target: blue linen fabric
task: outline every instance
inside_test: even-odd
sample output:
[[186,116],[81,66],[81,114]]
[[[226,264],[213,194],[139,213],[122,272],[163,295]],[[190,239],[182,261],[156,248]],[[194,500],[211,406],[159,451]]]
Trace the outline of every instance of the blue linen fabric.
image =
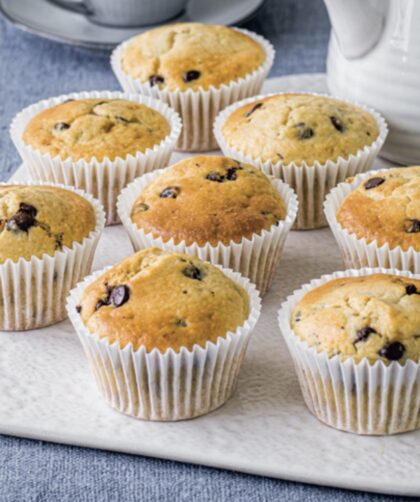
[[[52,444],[31,440],[0,436],[0,500],[4,502],[27,501],[124,501],[145,500],[196,501],[264,501],[284,500],[291,501],[369,501],[404,500],[391,497],[313,486],[162,460]],[[22,108],[41,99],[74,91],[120,88],[109,67],[109,54],[55,43],[20,31],[0,18],[0,181],[7,180],[21,162],[8,135],[9,124],[14,115]],[[326,51],[329,33],[329,22],[322,0],[267,0],[257,15],[244,26],[263,35],[273,43],[278,53],[270,76],[287,74],[324,71]]]

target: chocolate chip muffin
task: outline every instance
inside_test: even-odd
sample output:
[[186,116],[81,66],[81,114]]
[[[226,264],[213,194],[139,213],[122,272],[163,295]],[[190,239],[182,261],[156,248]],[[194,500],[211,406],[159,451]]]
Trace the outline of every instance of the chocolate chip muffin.
[[368,243],[376,240],[379,247],[387,243],[392,248],[399,246],[405,251],[411,247],[420,252],[420,166],[404,168],[394,168],[374,174],[362,182],[359,187],[346,196],[338,210],[336,217],[339,224],[351,234],[355,234],[358,239],[365,238]]
[[267,177],[258,169],[223,156],[203,156],[188,157],[166,169],[161,175],[156,177],[140,194],[131,209],[131,220],[138,228],[167,240],[172,238],[176,244],[182,240],[188,245],[197,242],[201,247],[207,243],[214,245],[219,243],[228,244],[232,241],[239,242],[245,238],[249,238],[265,229],[267,230],[286,218],[286,205],[279,193]]
[[396,361],[403,363],[410,359],[418,362],[420,355],[420,280],[395,275],[375,273],[371,275],[334,279],[310,291],[298,302],[291,316],[291,325],[296,336],[320,352],[324,352],[330,357],[338,355],[342,361],[350,357],[357,363],[365,357],[371,364],[380,359],[386,364]]
[[323,164],[329,160],[336,161],[340,156],[346,158],[375,141],[379,134],[378,126],[374,117],[364,109],[334,98],[301,93],[291,93],[268,96],[246,104],[233,111],[223,123],[221,132],[228,146],[232,147],[244,154],[260,160],[286,164],[292,163],[312,165],[316,162]]
[[59,187],[38,185],[0,185],[0,264],[10,259],[16,263],[21,257],[27,260],[34,256],[41,258],[44,254],[53,255],[55,251],[59,251],[66,247],[70,247],[76,242],[80,242],[96,227],[96,220],[94,208],[86,199],[74,192]]
[[171,348],[177,353],[183,346],[191,351],[195,344],[204,347],[208,341],[216,342],[219,337],[224,337],[230,331],[234,331],[245,322],[249,313],[249,300],[247,292],[217,268],[195,257],[181,253],[169,253],[156,248],[149,248],[136,253],[109,269],[85,288],[78,310],[85,325],[91,333],[96,333],[110,343],[117,341],[121,349],[131,343],[134,350],[144,346],[148,352],[156,348],[162,353]]
[[212,86],[217,88],[252,72],[262,64],[266,57],[265,52],[261,45],[244,33],[226,26],[210,25],[198,23],[181,23],[162,26],[138,35],[129,41],[123,50],[121,64],[122,69],[125,73],[141,82],[149,82],[151,86],[156,86],[169,90],[207,89]]
[[144,152],[158,144],[170,133],[170,126],[165,118],[157,111],[143,104],[123,99],[90,99],[70,99],[62,103],[43,110],[34,116],[27,125],[23,133],[23,139],[24,143],[53,157],[58,156],[63,159],[70,157],[75,161],[82,159],[89,161],[94,158],[98,161],[102,161],[106,157],[113,160],[119,157],[125,159],[129,154],[134,155],[138,152]]

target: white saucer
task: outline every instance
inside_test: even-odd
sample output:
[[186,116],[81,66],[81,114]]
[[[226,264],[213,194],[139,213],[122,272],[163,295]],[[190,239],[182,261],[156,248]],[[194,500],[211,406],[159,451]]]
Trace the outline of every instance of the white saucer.
[[[0,12],[11,22],[19,28],[56,41],[98,49],[109,49],[136,34],[151,28],[151,26],[147,26],[135,28],[116,28],[103,26],[93,23],[82,14],[76,13],[55,5],[45,0],[0,0]],[[172,21],[193,21],[216,24],[233,25],[249,19],[263,4],[264,0],[190,0],[185,12]]]

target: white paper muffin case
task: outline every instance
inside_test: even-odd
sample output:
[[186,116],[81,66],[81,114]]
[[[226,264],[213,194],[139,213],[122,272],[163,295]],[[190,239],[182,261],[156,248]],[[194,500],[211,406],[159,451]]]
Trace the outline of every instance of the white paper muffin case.
[[293,293],[282,305],[278,317],[279,325],[293,360],[304,399],[310,411],[321,421],[334,428],[354,433],[376,435],[398,433],[413,430],[420,427],[420,361],[408,360],[404,365],[394,361],[387,365],[381,359],[370,365],[366,358],[356,364],[352,358],[341,361],[339,356],[328,357],[325,352],[318,352],[296,336],[291,328],[290,319],[294,308],[300,299],[310,290],[336,278],[368,275],[372,273],[390,273],[406,277],[415,277],[409,272],[404,272],[394,269],[372,268],[348,270],[321,277],[312,281]]
[[213,247],[209,242],[202,246],[196,243],[188,245],[183,241],[175,244],[174,239],[165,240],[161,237],[154,237],[152,233],[147,233],[133,222],[130,217],[133,204],[137,198],[147,185],[159,176],[161,172],[157,171],[138,178],[124,189],[118,199],[117,205],[120,218],[136,251],[149,247],[157,247],[169,251],[176,251],[196,255],[201,259],[236,271],[247,277],[255,284],[262,295],[269,289],[280,260],[286,238],[295,220],[298,209],[298,202],[295,194],[289,186],[280,180],[271,179],[272,183],[286,204],[287,212],[285,219],[274,225],[268,230],[264,230],[259,234],[254,234],[252,239],[244,238],[238,243],[232,241],[227,245],[220,243]]
[[218,113],[227,106],[234,102],[259,93],[266,77],[273,63],[275,54],[273,46],[261,36],[247,30],[234,28],[258,42],[263,48],[266,54],[266,59],[257,69],[241,78],[222,85],[218,88],[211,86],[206,90],[202,89],[194,90],[168,90],[163,87],[151,86],[149,82],[142,82],[130,76],[123,71],[121,64],[123,53],[130,39],[119,45],[111,55],[111,66],[122,88],[127,92],[134,92],[159,99],[167,103],[181,115],[183,123],[183,129],[177,146],[179,150],[190,151],[206,151],[218,148],[213,132],[213,122]]
[[[81,189],[91,194],[101,202],[105,208],[107,225],[119,223],[116,207],[117,196],[124,187],[135,178],[147,172],[167,166],[181,131],[182,125],[179,115],[164,103],[148,97],[118,92],[100,91],[74,93],[44,100],[29,106],[16,115],[12,122],[10,130],[11,137],[28,170],[31,179],[35,181],[46,181],[63,184]],[[82,159],[75,161],[70,157],[62,159],[58,156],[53,157],[24,143],[22,137],[28,122],[41,111],[70,99],[85,99],[88,98],[123,99],[139,102],[150,107],[162,114],[170,125],[170,133],[158,144],[134,155],[129,154],[124,158],[118,157],[112,161],[107,157],[100,161],[94,157],[89,161]]]
[[99,390],[109,405],[122,413],[146,420],[172,421],[193,418],[207,413],[223,405],[231,396],[235,388],[241,365],[245,355],[252,331],[256,324],[260,314],[261,304],[257,290],[247,279],[230,270],[219,267],[230,278],[245,288],[248,293],[250,301],[250,314],[245,323],[234,332],[228,332],[225,338],[219,337],[216,343],[207,342],[205,348],[195,345],[191,351],[183,347],[178,353],[169,348],[164,354],[155,349],[148,353],[143,346],[134,351],[131,343],[121,349],[118,342],[111,344],[105,339],[89,332],[76,310],[85,287],[105,271],[99,271],[87,278],[72,291],[69,297],[67,306],[69,317],[80,339]]
[[[284,180],[296,192],[299,202],[299,209],[294,229],[312,229],[327,226],[323,211],[323,204],[325,197],[332,188],[349,177],[370,169],[384,142],[388,133],[388,128],[384,118],[375,111],[365,106],[339,98],[338,99],[358,106],[366,110],[375,118],[379,131],[378,137],[371,145],[367,145],[362,149],[346,158],[340,157],[334,161],[330,160],[325,163],[315,162],[312,166],[303,162],[299,164],[294,163],[284,164],[280,161],[275,163],[250,156],[229,145],[222,132],[223,125],[227,118],[237,109],[244,105],[269,96],[277,95],[281,93],[256,96],[237,102],[223,110],[217,117],[214,124],[214,133],[218,144],[224,155],[228,156],[242,162],[251,164],[262,169],[265,173]],[[319,96],[323,94],[310,93],[304,93]]]
[[346,268],[376,267],[395,268],[420,274],[420,252],[411,247],[407,250],[402,250],[400,246],[392,248],[387,244],[379,246],[376,240],[369,242],[364,238],[358,239],[355,234],[351,234],[337,221],[336,214],[344,199],[348,194],[354,190],[366,179],[384,171],[383,170],[365,172],[355,177],[353,181],[341,183],[329,193],[324,203],[324,211],[329,225],[336,239],[345,264]]
[[80,242],[74,242],[71,247],[64,247],[62,251],[57,251],[52,255],[45,254],[40,258],[33,256],[29,261],[21,257],[16,263],[9,259],[0,265],[0,330],[6,331],[13,330],[28,330],[47,326],[63,320],[67,316],[65,307],[67,295],[71,289],[91,271],[91,266],[98,241],[105,224],[105,216],[102,205],[89,194],[73,188],[58,184],[29,182],[24,185],[43,185],[60,187],[74,192],[85,198],[94,208],[96,220],[96,227]]

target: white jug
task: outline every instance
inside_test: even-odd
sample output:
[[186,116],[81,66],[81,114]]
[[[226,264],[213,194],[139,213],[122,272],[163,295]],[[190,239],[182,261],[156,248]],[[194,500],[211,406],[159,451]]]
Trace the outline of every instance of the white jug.
[[337,96],[364,103],[376,109],[384,115],[390,126],[390,132],[381,155],[393,161],[404,164],[420,164],[420,0],[324,0],[329,13],[333,28],[330,40],[327,64],[327,82],[330,93]]

